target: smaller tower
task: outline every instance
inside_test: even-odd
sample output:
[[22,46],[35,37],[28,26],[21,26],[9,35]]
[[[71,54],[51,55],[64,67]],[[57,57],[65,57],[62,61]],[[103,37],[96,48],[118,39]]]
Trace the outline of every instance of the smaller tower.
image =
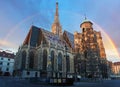
[[93,31],[93,26],[92,28],[93,23],[91,21],[87,20],[86,16],[85,19],[80,25],[81,30],[82,28],[82,32],[88,31],[88,30],[92,29]]
[[52,32],[57,35],[60,36],[62,35],[62,28],[60,24],[59,19],[58,6],[58,2],[56,2],[56,10],[55,14],[54,23],[52,25]]

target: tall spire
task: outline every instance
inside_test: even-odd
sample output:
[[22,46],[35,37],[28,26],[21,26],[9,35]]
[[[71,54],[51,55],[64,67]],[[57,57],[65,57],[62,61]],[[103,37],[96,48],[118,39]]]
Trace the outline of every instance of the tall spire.
[[58,16],[58,2],[56,2],[56,16]]
[[58,7],[58,2],[56,2],[56,8],[55,17],[55,21],[54,22],[58,23],[59,22],[59,18]]
[[58,6],[58,2],[56,2],[56,10],[55,14],[54,23],[52,25],[52,32],[57,35],[60,36],[62,33],[62,28],[60,24],[59,19]]

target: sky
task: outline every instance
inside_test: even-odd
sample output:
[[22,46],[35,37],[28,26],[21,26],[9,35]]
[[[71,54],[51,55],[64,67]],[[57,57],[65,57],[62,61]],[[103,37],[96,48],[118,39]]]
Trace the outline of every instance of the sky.
[[[92,21],[96,24],[100,26],[106,33],[111,39],[114,43],[118,51],[118,52],[120,56],[120,36],[119,38],[120,32],[120,0],[4,0],[0,0],[0,45],[0,49],[9,49],[15,52],[16,52],[19,46],[22,45],[23,42],[31,26],[34,25],[38,27],[41,27],[47,30],[51,31],[51,26],[54,20],[55,9],[55,5],[56,1],[60,2],[59,3],[59,17],[61,25],[63,30],[67,30],[73,33],[76,31],[81,32],[80,25],[84,19],[84,18],[86,14],[87,19],[91,20]],[[119,56],[113,55],[112,58],[115,58]],[[108,51],[111,51],[112,53],[112,49]],[[94,30],[98,30],[100,29],[96,29]],[[108,45],[110,44],[108,43],[107,43]]]

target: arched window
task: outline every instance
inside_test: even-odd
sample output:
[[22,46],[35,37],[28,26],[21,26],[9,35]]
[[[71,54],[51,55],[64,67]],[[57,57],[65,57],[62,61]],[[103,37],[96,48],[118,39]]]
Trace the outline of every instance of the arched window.
[[70,72],[70,59],[68,54],[66,57],[66,72]]
[[62,71],[62,54],[60,52],[58,55],[58,71]]
[[47,70],[47,50],[44,50],[43,53],[43,64],[42,68],[43,70]]
[[21,65],[21,69],[25,69],[26,61],[26,51],[23,51],[22,54],[22,60]]
[[55,54],[54,56],[54,51],[51,51],[51,68],[53,72],[54,68],[54,60]]
[[29,68],[32,69],[33,69],[34,65],[34,53],[31,51],[29,54]]

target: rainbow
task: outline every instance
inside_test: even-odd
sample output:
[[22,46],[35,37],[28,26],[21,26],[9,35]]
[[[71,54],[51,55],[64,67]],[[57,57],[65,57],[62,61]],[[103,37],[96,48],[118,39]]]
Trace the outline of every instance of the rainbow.
[[[115,59],[119,60],[120,62],[120,57],[117,47],[113,41],[110,37],[104,30],[104,29],[94,22],[92,21],[94,25],[95,28],[100,30],[103,38],[103,41],[106,52],[108,60],[111,56],[111,59],[109,60],[117,61]],[[112,58],[113,58],[113,59],[112,60]]]
[[[120,56],[116,46],[115,44],[110,37],[104,30],[104,29],[94,22],[92,21],[94,25],[95,29],[97,29],[101,31],[102,35],[103,38],[104,36],[103,41],[105,48],[108,60],[111,56],[112,59],[110,60],[116,60],[114,59],[119,58],[120,61]],[[10,31],[6,36],[4,39],[4,40],[8,40],[9,36],[11,36],[19,27],[19,26],[28,21],[34,17],[38,16],[40,14],[35,14],[30,16],[29,16],[20,22],[14,27],[11,29],[10,30]],[[78,14],[73,13],[75,14],[73,15],[76,15],[78,17],[82,17],[82,15]],[[69,12],[70,11],[66,12],[69,13]]]
[[16,31],[19,27],[20,26],[34,17],[38,16],[40,14],[38,13],[39,14],[34,14],[30,16],[29,16],[23,20],[21,21],[17,24],[11,29],[10,30],[9,32],[4,39],[5,42],[9,37],[10,36]]

